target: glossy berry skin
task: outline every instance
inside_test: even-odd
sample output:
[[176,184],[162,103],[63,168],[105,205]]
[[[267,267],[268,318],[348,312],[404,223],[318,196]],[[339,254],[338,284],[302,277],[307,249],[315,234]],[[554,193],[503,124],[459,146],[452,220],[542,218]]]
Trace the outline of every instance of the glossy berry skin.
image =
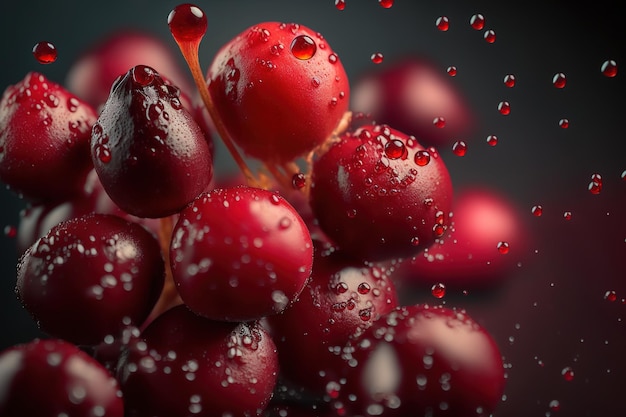
[[[477,127],[476,117],[467,99],[452,77],[433,61],[419,57],[409,56],[395,62],[391,62],[384,67],[361,75],[355,82],[352,98],[352,109],[357,112],[369,113],[377,122],[391,125],[397,129],[417,137],[422,144],[436,147],[451,146],[455,139],[462,138],[467,139],[473,135]],[[434,123],[435,119],[444,120],[443,128]]]
[[248,28],[222,47],[215,57],[208,71],[207,78],[208,89],[217,109],[220,118],[234,141],[249,155],[270,164],[290,161],[309,152],[322,143],[328,138],[348,109],[349,99],[349,82],[342,63],[322,36],[303,25],[272,22],[264,22]]
[[336,408],[345,407],[349,415],[371,416],[375,415],[394,416],[416,415],[443,416],[490,416],[501,400],[505,384],[505,378],[502,358],[498,347],[491,335],[462,310],[424,305],[403,306],[379,319],[345,349],[344,356],[350,365],[345,368],[346,384],[341,387]]
[[95,110],[59,85],[49,80],[42,74],[30,71],[20,83],[7,87],[0,102],[0,180],[16,192],[32,202],[60,201],[74,196],[79,193],[87,174],[92,166],[89,154],[89,145],[91,129],[97,118]]
[[156,218],[171,215],[179,211],[205,189],[212,179],[212,157],[210,147],[201,129],[181,102],[179,89],[165,81],[154,69],[146,66],[135,66],[116,82],[92,131],[91,144],[91,155],[95,169],[106,192],[121,209],[134,216]]
[[153,321],[145,330],[140,341],[130,345],[128,352],[122,358],[118,376],[125,397],[126,417],[211,416],[221,416],[246,417],[259,415],[267,406],[276,382],[278,363],[275,345],[266,330],[257,323],[235,323],[210,320],[196,315],[182,304],[167,311]]
[[112,417],[122,417],[124,413],[122,396],[117,382],[104,367],[74,345],[59,339],[41,340],[37,339],[28,343],[8,348],[0,353],[0,415],[7,417],[29,416],[48,417],[70,416],[83,417],[103,416]]
[[319,398],[332,394],[332,385],[338,383],[339,377],[338,370],[342,367],[341,348],[350,340],[372,324],[378,317],[389,312],[398,305],[396,290],[385,268],[366,265],[348,256],[344,252],[331,250],[326,254],[324,248],[316,244],[316,248],[313,270],[311,278],[295,303],[281,314],[268,317],[267,319],[278,348],[282,375],[292,383],[305,387]]
[[426,150],[414,138],[385,125],[365,125],[352,132],[346,133],[314,162],[311,182],[310,205],[322,231],[342,249],[356,257],[366,260],[384,260],[411,256],[429,246],[435,239],[443,234],[447,226],[453,195],[450,176],[442,159],[433,149],[429,149],[429,162],[421,167],[415,161],[415,155]]
[[300,293],[311,273],[313,258],[313,245],[306,225],[293,207],[277,193],[247,186],[220,188],[204,193],[182,211],[172,233],[170,256],[174,281],[184,302],[196,313],[212,319],[237,321],[258,319],[282,311],[290,305]]
[[113,215],[92,214],[63,222],[54,227],[27,250],[19,262],[16,290],[21,302],[37,322],[41,330],[54,337],[62,338],[77,344],[94,345],[103,341],[106,336],[116,337],[124,327],[131,325],[140,325],[147,317],[159,296],[164,280],[164,263],[159,244],[150,232],[139,225]]
[[[448,288],[466,289],[473,288],[488,288],[501,283],[514,271],[518,263],[526,259],[528,253],[530,234],[528,225],[519,209],[512,200],[500,192],[489,188],[472,186],[459,190],[455,199],[451,227],[443,237],[423,252],[406,261],[398,268],[397,277],[411,284],[432,284],[438,282],[445,284]],[[509,244],[509,253],[501,253],[498,248],[500,242]]]
[[137,65],[146,65],[156,69],[159,73],[165,76],[185,92],[191,93],[189,78],[184,70],[177,64],[178,58],[170,46],[155,34],[135,29],[113,30],[108,33],[90,48],[84,51],[72,65],[67,73],[66,82],[68,89],[96,108],[100,107],[106,102],[112,86],[117,78],[121,76]]

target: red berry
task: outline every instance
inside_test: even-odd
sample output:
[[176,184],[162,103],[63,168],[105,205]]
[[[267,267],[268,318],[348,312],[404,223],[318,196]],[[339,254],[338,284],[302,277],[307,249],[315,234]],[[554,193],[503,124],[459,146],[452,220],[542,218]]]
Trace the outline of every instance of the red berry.
[[42,74],[31,72],[20,82],[7,88],[4,93],[0,102],[0,180],[13,190],[31,201],[57,201],[72,197],[78,194],[92,165],[89,156],[89,141],[91,129],[97,117],[95,110],[68,92],[61,86],[49,80]]
[[[354,111],[368,113],[379,123],[385,123],[399,130],[415,136],[425,145],[441,146],[451,144],[451,138],[471,136],[475,128],[475,119],[473,113],[462,92],[446,73],[432,62],[414,57],[408,57],[382,68],[364,74],[356,81],[352,96],[352,107]],[[445,128],[439,128],[433,121],[438,118],[445,121]]]
[[504,368],[501,355],[497,345],[489,333],[462,310],[417,305],[399,308],[380,318],[357,339],[351,342],[344,350],[344,356],[348,361],[345,371],[345,385],[340,386],[338,401],[349,410],[348,415],[380,415],[396,417],[409,415],[450,416],[490,416],[499,403],[505,386]]
[[91,141],[91,154],[95,169],[107,193],[116,204],[127,213],[141,217],[163,217],[176,213],[206,189],[212,178],[212,155],[202,130],[182,104],[180,97],[180,90],[166,81],[152,68],[140,65],[133,68],[117,81],[93,129]]
[[310,203],[320,227],[340,248],[362,259],[379,260],[411,256],[430,245],[445,230],[452,200],[452,187],[449,174],[442,160],[433,149],[430,153],[430,161],[422,167],[415,162],[416,153],[425,150],[414,138],[384,125],[365,125],[353,132],[348,132],[313,163]]
[[340,350],[350,339],[369,326],[381,315],[388,313],[398,305],[397,295],[393,283],[387,276],[388,272],[384,268],[368,266],[351,258],[341,251],[336,251],[326,254],[319,247],[315,254],[314,265],[311,279],[295,303],[281,314],[268,317],[268,322],[277,344],[281,366],[281,374],[290,381],[309,389],[320,398],[328,394],[327,389],[339,380],[337,372],[341,365]]
[[141,226],[111,215],[92,214],[58,224],[26,251],[19,264],[16,290],[21,301],[43,331],[54,337],[62,338],[77,344],[93,345],[102,342],[106,336],[116,337],[125,326],[140,325],[148,316],[162,289],[164,277],[164,263],[158,243],[150,233]]
[[217,189],[201,195],[182,211],[174,229],[170,252],[173,276],[182,300],[196,313],[209,318],[223,320],[249,320],[280,312],[289,306],[302,290],[311,272],[313,257],[313,249],[310,235],[303,221],[294,208],[275,192],[244,186],[231,188]]
[[[504,280],[520,261],[525,258],[528,247],[529,232],[520,211],[508,197],[491,189],[480,187],[468,187],[460,191],[454,202],[452,224],[447,234],[412,260],[406,262],[399,267],[398,276],[410,282],[424,284],[435,282],[441,282],[450,287],[463,289],[485,287],[496,284]],[[508,248],[510,252],[503,256],[504,248]]]
[[205,416],[255,416],[260,414],[267,405],[275,385],[278,371],[278,361],[274,343],[265,329],[256,323],[233,323],[209,320],[194,314],[187,307],[180,305],[167,311],[153,321],[144,331],[141,340],[130,344],[127,354],[123,357],[118,375],[124,394],[127,416],[139,417],[200,415]]
[[103,105],[107,99],[114,81],[133,67],[137,65],[145,65],[154,68],[161,74],[169,79],[186,93],[190,94],[192,90],[187,73],[182,70],[178,64],[178,58],[173,51],[161,38],[151,33],[133,29],[113,31],[102,37],[95,45],[84,51],[77,61],[70,68],[66,78],[68,89],[95,107]]
[[246,154],[272,164],[286,162],[307,153],[325,141],[331,134],[348,108],[349,98],[349,82],[341,62],[322,36],[303,25],[267,22],[250,27],[223,46],[215,58],[208,72],[208,88],[220,117],[232,138]]
[[65,341],[56,339],[42,340],[37,339],[26,344],[13,346],[0,353],[0,415],[9,417],[18,416],[30,416],[53,417],[63,416],[92,417],[96,416],[119,417],[124,416],[122,396],[117,382],[102,365],[75,346]]

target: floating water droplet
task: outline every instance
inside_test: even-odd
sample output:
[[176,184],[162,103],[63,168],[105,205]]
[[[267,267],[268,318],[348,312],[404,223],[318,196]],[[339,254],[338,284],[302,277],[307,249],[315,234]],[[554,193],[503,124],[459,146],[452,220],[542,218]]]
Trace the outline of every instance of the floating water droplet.
[[317,47],[313,39],[307,35],[299,35],[294,38],[291,44],[290,49],[292,53],[297,59],[302,60],[308,60],[312,58],[316,53]]
[[508,254],[510,250],[510,246],[508,242],[504,241],[500,241],[497,245],[497,249],[499,253],[504,254]]
[[457,68],[454,66],[449,66],[446,71],[449,76],[455,77],[457,74]]
[[13,238],[17,236],[17,227],[13,225],[6,225],[4,228],[4,235],[9,238]]
[[498,137],[495,135],[489,135],[486,140],[488,145],[492,146],[492,147],[497,145],[498,141]]
[[41,41],[34,45],[32,52],[35,58],[39,63],[44,64],[49,64],[55,62],[57,58],[58,54],[57,50],[54,44],[45,41]]
[[485,23],[485,19],[483,15],[479,13],[471,16],[469,21],[472,28],[476,30],[482,30],[484,27]]
[[430,161],[430,153],[426,150],[419,150],[415,153],[414,160],[415,164],[419,166],[426,166]]
[[394,3],[394,0],[378,0],[379,5],[384,8],[388,9],[392,7]]
[[452,150],[454,154],[461,157],[465,155],[467,151],[467,146],[465,142],[463,141],[456,141],[453,145]]
[[563,73],[556,73],[553,77],[552,82],[554,86],[555,87],[561,89],[565,87],[566,85],[566,75]]
[[484,38],[486,42],[491,43],[491,44],[495,42],[496,38],[496,36],[495,31],[491,30],[488,30],[484,32]]
[[569,382],[573,380],[575,375],[574,376],[574,371],[572,367],[568,366],[562,369],[561,374],[565,380]]
[[445,127],[445,118],[440,116],[439,117],[435,117],[433,120],[433,125],[438,128],[442,128]]
[[564,129],[567,129],[569,126],[569,120],[566,118],[564,118],[559,120],[559,126]]
[[435,283],[431,288],[431,293],[434,297],[438,299],[442,299],[445,296],[446,292],[446,288],[444,284],[442,283]]
[[615,291],[613,290],[608,290],[610,291],[606,291],[604,295],[604,299],[608,301],[613,302],[617,300],[617,296]]
[[447,16],[441,16],[436,19],[436,27],[441,31],[448,31],[449,29],[449,20]]
[[306,178],[305,174],[301,173],[297,173],[293,175],[292,180],[292,185],[294,189],[302,189],[306,184]]
[[598,195],[602,190],[602,182],[600,181],[592,180],[588,185],[588,190],[591,194]]
[[335,7],[336,9],[341,11],[344,10],[346,5],[345,0],[335,0]]
[[516,78],[515,75],[511,74],[506,74],[503,81],[505,85],[506,86],[510,88],[514,87],[516,82]]
[[535,217],[539,217],[542,215],[543,211],[542,206],[540,205],[536,205],[531,208],[531,212]]
[[509,115],[510,113],[510,103],[507,101],[503,101],[498,104],[498,111],[503,115]]
[[557,400],[553,400],[549,402],[549,407],[551,411],[559,411],[561,406],[560,407],[560,402]]
[[379,52],[372,54],[370,58],[373,63],[375,64],[379,64],[383,62],[384,58],[383,54]]
[[570,219],[571,221],[572,216],[572,212],[570,211],[565,211],[563,214],[564,219],[569,221]]
[[601,69],[602,74],[606,76],[607,77],[615,77],[617,74],[617,65],[616,61],[612,60],[607,60],[602,64]]

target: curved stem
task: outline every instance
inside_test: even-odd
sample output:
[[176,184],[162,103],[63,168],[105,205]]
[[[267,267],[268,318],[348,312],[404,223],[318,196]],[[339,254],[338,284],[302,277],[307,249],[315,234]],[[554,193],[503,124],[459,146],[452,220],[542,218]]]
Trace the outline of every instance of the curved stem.
[[246,179],[249,185],[259,187],[259,183],[239,153],[233,142],[216,109],[208,91],[199,61],[198,53],[200,41],[196,42],[177,42],[180,50],[187,63],[202,100],[209,114],[222,141],[239,167]]

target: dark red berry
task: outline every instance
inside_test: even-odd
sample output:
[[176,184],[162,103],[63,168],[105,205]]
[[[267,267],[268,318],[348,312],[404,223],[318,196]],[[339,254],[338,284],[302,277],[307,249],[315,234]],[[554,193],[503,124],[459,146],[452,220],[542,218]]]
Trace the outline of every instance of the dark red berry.
[[66,78],[66,84],[69,90],[96,108],[102,106],[106,101],[115,80],[137,65],[145,65],[156,69],[161,75],[166,77],[187,94],[191,94],[192,90],[188,75],[178,64],[178,58],[164,40],[152,33],[135,29],[110,31],[88,49],[84,50],[82,54],[71,66]]
[[180,97],[180,90],[163,79],[153,68],[141,65],[133,68],[115,83],[110,96],[93,128],[91,142],[91,154],[95,169],[106,192],[117,205],[127,213],[141,217],[163,217],[176,213],[206,189],[212,178],[212,157],[210,147],[201,129],[192,116],[183,106]]
[[311,272],[313,257],[313,249],[310,235],[303,221],[294,208],[283,198],[274,192],[245,186],[231,188],[217,189],[203,194],[182,211],[174,229],[170,255],[173,275],[181,298],[196,313],[213,319],[226,320],[251,320],[282,311],[290,305],[302,290]]
[[130,344],[128,351],[122,359],[118,375],[124,394],[127,416],[140,417],[163,416],[257,416],[266,408],[274,388],[278,371],[278,361],[274,343],[265,329],[256,323],[233,323],[209,320],[193,313],[183,304],[167,311],[153,321],[144,331],[140,340]]
[[345,407],[350,415],[382,415],[386,416],[427,415],[435,417],[444,416],[490,416],[500,403],[505,384],[504,368],[499,348],[489,333],[471,318],[465,311],[424,305],[402,307],[380,318],[356,340],[352,341],[344,350],[343,355],[346,360],[344,384],[340,384],[337,401],[338,407]]
[[416,153],[425,150],[415,139],[385,125],[366,125],[345,134],[314,162],[311,183],[310,204],[323,232],[343,250],[361,259],[378,260],[411,256],[427,247],[443,234],[447,226],[452,200],[452,187],[449,173],[441,158],[434,150],[430,151],[430,161],[422,167],[415,162]]
[[271,164],[290,161],[309,152],[322,143],[329,137],[347,110],[349,101],[349,82],[341,61],[321,36],[303,25],[272,22],[266,22],[248,28],[221,48],[208,71],[208,88],[220,118],[234,141],[249,155]]
[[42,74],[31,72],[20,82],[7,88],[4,93],[0,102],[0,180],[17,193],[32,201],[60,201],[74,196],[80,193],[87,174],[92,166],[89,154],[89,144],[91,129],[98,116],[94,109],[71,94],[61,86],[49,80]]
[[131,325],[140,325],[147,318],[161,291],[164,279],[164,263],[159,245],[152,234],[141,226],[112,215],[92,214],[61,223],[55,226],[26,251],[19,264],[16,291],[22,303],[37,322],[41,330],[54,337],[62,338],[77,344],[94,345],[100,343],[108,336],[116,337],[124,327]]
[[26,416],[55,417],[63,416],[88,417],[102,416],[113,417],[120,417],[124,415],[122,395],[117,382],[102,365],[75,346],[65,341],[56,339],[44,340],[37,339],[28,343],[11,347],[0,353],[0,415],[9,417]]

